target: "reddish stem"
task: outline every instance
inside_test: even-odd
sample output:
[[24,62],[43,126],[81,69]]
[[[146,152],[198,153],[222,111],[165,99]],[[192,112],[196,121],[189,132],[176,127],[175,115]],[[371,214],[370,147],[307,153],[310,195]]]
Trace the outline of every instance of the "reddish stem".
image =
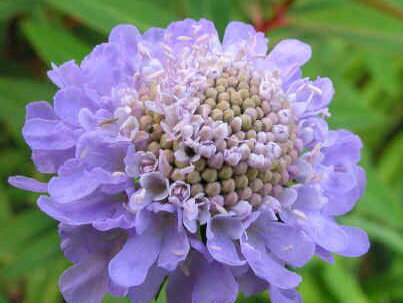
[[284,0],[283,2],[275,6],[273,11],[274,11],[271,18],[267,20],[262,19],[264,18],[255,19],[254,26],[257,31],[266,32],[267,32],[275,28],[278,28],[283,26],[287,24],[286,16],[289,9],[296,0]]

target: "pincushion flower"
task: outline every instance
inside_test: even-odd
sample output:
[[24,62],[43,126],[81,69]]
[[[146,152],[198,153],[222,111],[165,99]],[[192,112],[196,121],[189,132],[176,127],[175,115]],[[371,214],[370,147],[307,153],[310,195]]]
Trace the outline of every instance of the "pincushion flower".
[[54,98],[53,107],[44,101],[28,104],[23,136],[32,150],[32,158],[39,172],[53,174],[48,184],[20,176],[10,178],[10,183],[19,188],[44,193],[37,201],[40,209],[60,222],[60,232],[64,253],[75,265],[64,273],[60,281],[61,290],[68,303],[99,303],[107,292],[119,296],[128,295],[135,303],[146,303],[155,297],[163,283],[167,279],[167,302],[172,303],[230,303],[235,301],[238,291],[251,295],[269,289],[272,303],[302,302],[296,289],[302,278],[289,268],[303,266],[315,255],[332,263],[332,252],[352,258],[366,253],[369,246],[367,235],[359,228],[339,225],[335,218],[350,211],[364,191],[365,173],[359,165],[361,140],[347,130],[329,130],[326,120],[334,89],[329,78],[302,78],[301,68],[311,57],[311,48],[298,40],[282,40],[268,53],[266,37],[245,23],[233,22],[228,25],[221,44],[213,24],[206,20],[186,20],[170,24],[166,29],[152,28],[142,34],[132,25],[119,25],[112,30],[108,42],[97,46],[78,66],[73,60],[54,68],[47,74],[59,89]]

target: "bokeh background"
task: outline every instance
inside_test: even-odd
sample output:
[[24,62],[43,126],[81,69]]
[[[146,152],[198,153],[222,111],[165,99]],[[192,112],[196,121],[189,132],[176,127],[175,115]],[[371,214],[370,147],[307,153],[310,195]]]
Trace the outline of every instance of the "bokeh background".
[[[51,100],[55,89],[45,75],[52,62],[59,64],[70,59],[80,60],[97,44],[105,40],[111,28],[118,23],[131,23],[144,30],[150,27],[166,26],[169,22],[187,17],[198,18],[205,17],[213,20],[221,34],[229,20],[242,20],[267,33],[271,46],[283,38],[298,38],[313,45],[313,57],[304,69],[306,75],[313,77],[318,75],[330,77],[334,82],[336,94],[331,107],[332,117],[329,122],[333,128],[346,128],[358,133],[365,143],[362,164],[366,169],[368,179],[366,192],[353,212],[340,220],[344,223],[361,226],[369,233],[372,243],[371,252],[359,259],[336,258],[334,266],[315,259],[299,271],[305,280],[299,289],[307,303],[403,303],[403,25],[403,0],[397,0],[158,0],[0,0],[0,251],[0,303],[63,303],[57,287],[59,274],[69,265],[59,250],[56,223],[40,212],[35,205],[36,195],[11,188],[6,182],[8,175],[23,174],[46,180],[37,174],[30,160],[30,153],[20,134],[25,112],[24,107],[30,100]],[[268,295],[264,295],[248,299],[239,298],[239,302],[269,302]],[[109,297],[103,303],[126,302],[128,300]],[[163,294],[157,302],[165,302]]]

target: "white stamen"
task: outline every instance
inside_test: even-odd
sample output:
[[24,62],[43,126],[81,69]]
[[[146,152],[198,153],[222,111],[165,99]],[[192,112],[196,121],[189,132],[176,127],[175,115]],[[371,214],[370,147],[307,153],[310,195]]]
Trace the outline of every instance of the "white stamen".
[[305,213],[299,210],[295,209],[291,211],[298,217],[304,220],[308,220],[308,218]]
[[119,176],[124,176],[127,174],[125,172],[121,171],[116,171],[112,173],[112,176],[116,176],[114,177]]
[[220,251],[223,249],[223,248],[219,246],[213,245],[212,245],[209,247],[215,250]]
[[178,36],[177,39],[183,41],[187,41],[192,39],[192,37],[186,36]]

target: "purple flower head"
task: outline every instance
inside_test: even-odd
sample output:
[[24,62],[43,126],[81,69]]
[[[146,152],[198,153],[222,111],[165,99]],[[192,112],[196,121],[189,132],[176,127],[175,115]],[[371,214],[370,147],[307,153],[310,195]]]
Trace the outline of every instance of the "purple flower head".
[[309,79],[301,77],[301,66],[311,58],[311,48],[298,40],[284,40],[267,53],[267,39],[248,25],[235,21],[228,25],[221,44],[213,24],[206,20],[195,21],[189,19],[170,24],[166,29],[151,28],[142,35],[133,25],[119,25],[112,30],[108,42],[98,46],[78,65],[73,61],[52,68],[48,76],[58,87],[53,107],[45,102],[34,102],[28,105],[23,133],[38,171],[54,175],[47,184],[25,177],[11,177],[9,182],[16,187],[45,194],[38,198],[38,207],[59,222],[64,254],[75,264],[61,277],[61,290],[68,303],[100,303],[105,293],[121,296],[128,295],[135,303],[146,303],[153,299],[167,279],[167,303],[233,303],[239,290],[248,296],[268,289],[273,303],[302,302],[296,288],[303,279],[288,267],[303,267],[315,254],[331,263],[333,253],[354,257],[365,254],[369,246],[367,235],[359,228],[339,225],[335,218],[350,211],[363,193],[366,173],[358,165],[362,145],[359,138],[346,130],[329,130],[326,120],[334,89],[328,78]]

